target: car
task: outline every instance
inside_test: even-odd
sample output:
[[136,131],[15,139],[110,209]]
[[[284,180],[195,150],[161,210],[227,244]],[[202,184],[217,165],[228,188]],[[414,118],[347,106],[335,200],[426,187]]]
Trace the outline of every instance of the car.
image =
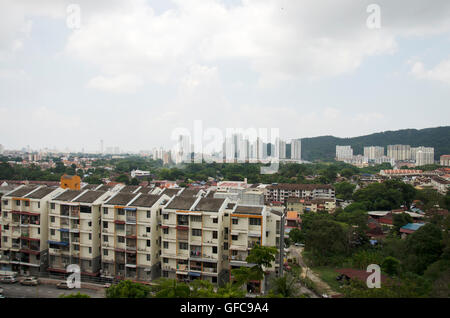
[[0,288],[0,295],[4,294],[3,293],[3,288]]
[[17,279],[13,276],[4,276],[0,278],[0,283],[9,284],[16,283],[17,281]]
[[37,286],[39,283],[38,279],[34,277],[27,277],[23,279],[20,282],[21,285],[30,286]]
[[300,247],[304,247],[304,244],[302,243],[295,243],[295,246]]
[[68,282],[65,281],[61,282],[56,285],[58,289],[71,289],[75,287],[71,287],[66,283]]

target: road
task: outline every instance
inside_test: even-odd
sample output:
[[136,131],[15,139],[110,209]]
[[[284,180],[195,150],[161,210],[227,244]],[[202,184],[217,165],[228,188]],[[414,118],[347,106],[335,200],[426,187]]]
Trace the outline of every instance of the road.
[[318,288],[323,291],[326,295],[331,297],[339,294],[332,290],[330,286],[326,283],[306,265],[302,257],[303,247],[290,246],[289,248],[289,252],[291,256],[293,256],[297,259],[297,263],[302,267],[302,274],[301,274],[303,278],[306,277],[313,281]]
[[65,294],[80,293],[89,295],[92,298],[104,298],[104,290],[97,290],[82,288],[69,290],[57,289],[55,285],[49,284],[51,285],[42,284],[35,286],[23,286],[18,283],[12,284],[0,284],[0,287],[3,288],[3,295],[8,298],[58,298],[61,294]]

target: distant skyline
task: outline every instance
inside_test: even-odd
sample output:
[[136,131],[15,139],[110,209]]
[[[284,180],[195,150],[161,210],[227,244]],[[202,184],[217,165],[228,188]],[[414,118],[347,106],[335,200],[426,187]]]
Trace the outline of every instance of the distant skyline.
[[[60,0],[2,0],[0,7],[0,142],[6,149],[47,148],[99,151],[102,139],[104,149],[115,147],[130,151],[150,150],[155,147],[172,148],[171,132],[180,126],[192,130],[194,120],[202,120],[206,128],[280,128],[280,138],[287,139],[321,136],[352,137],[390,130],[419,129],[450,125],[450,2],[446,0],[351,1],[273,0]],[[367,28],[368,5],[373,3],[380,6],[381,29]],[[74,11],[67,11],[71,3],[80,7],[80,28],[70,29]]]

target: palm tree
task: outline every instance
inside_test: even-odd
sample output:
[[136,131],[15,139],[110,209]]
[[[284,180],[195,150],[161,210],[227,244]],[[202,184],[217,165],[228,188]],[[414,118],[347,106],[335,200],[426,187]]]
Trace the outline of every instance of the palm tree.
[[276,278],[274,278],[272,282],[273,286],[271,290],[273,294],[288,298],[297,296],[297,290],[298,290],[295,285],[296,285],[297,281],[293,276],[289,274],[285,274],[284,276]]

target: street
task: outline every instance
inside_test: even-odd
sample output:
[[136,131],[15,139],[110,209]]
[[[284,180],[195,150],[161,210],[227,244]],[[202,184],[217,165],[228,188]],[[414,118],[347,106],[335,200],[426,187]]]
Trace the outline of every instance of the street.
[[0,287],[4,289],[3,294],[6,298],[58,298],[62,294],[71,294],[80,292],[82,294],[86,294],[93,298],[104,298],[104,290],[96,290],[83,288],[77,289],[67,290],[61,289],[57,289],[55,285],[49,284],[51,285],[42,284],[35,286],[23,286],[18,283],[12,284],[0,284]]

